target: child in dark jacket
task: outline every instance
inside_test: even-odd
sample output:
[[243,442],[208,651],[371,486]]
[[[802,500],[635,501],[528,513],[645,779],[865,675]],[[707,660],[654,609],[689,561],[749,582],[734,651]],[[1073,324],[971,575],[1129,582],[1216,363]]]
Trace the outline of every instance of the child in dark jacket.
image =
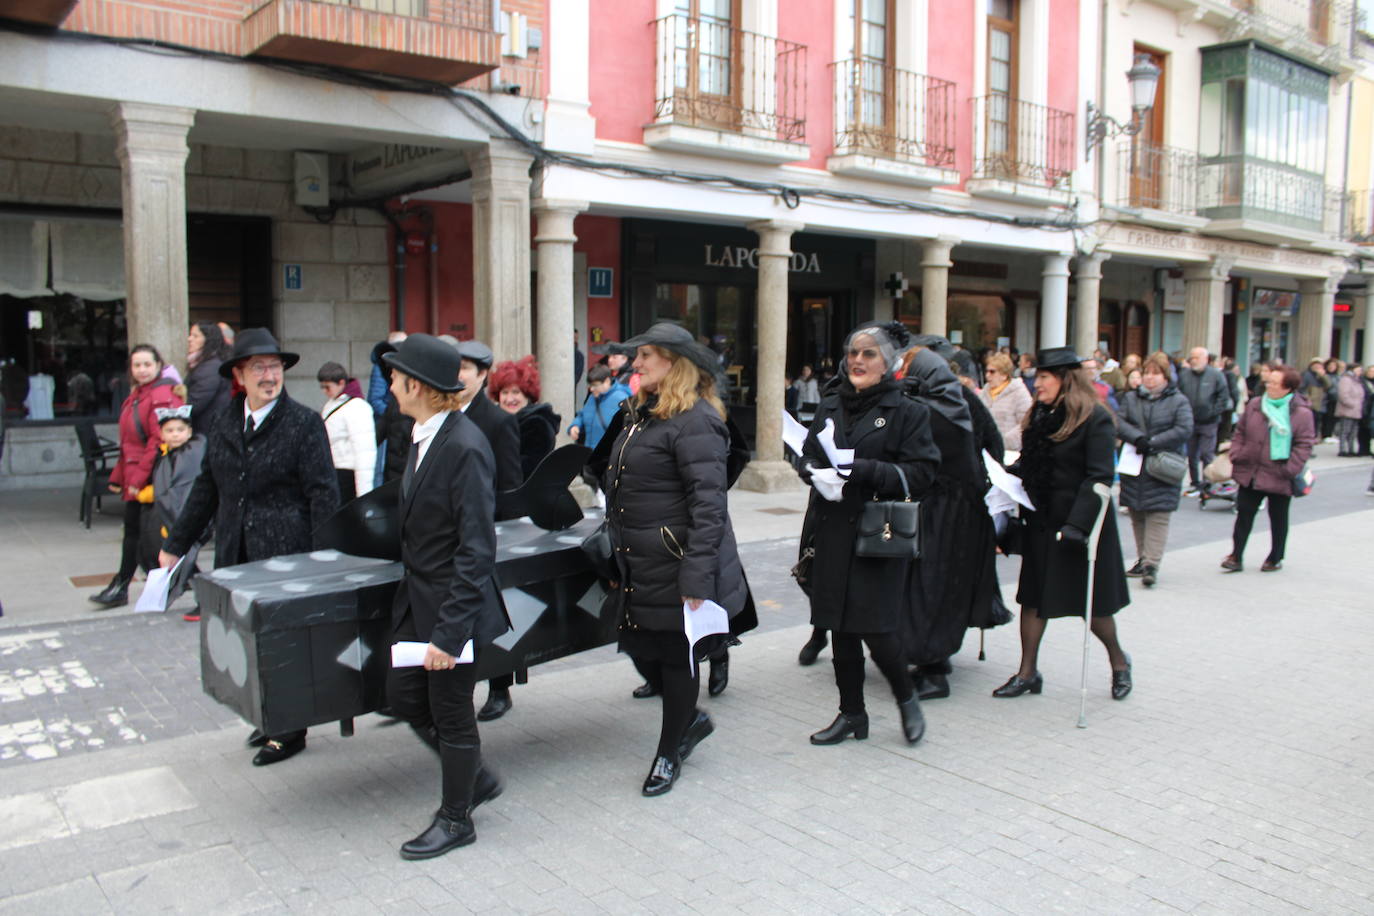
[[[154,466],[151,485],[154,508],[161,539],[165,539],[179,515],[200,472],[205,450],[205,439],[194,435],[190,421],[191,405],[172,408],[159,408],[156,413],[162,437],[161,453]],[[199,545],[194,545],[184,559],[168,590],[168,603],[176,599],[188,586],[191,579],[197,572],[196,561]],[[198,606],[183,614],[183,619],[189,622],[200,621],[200,611]]]

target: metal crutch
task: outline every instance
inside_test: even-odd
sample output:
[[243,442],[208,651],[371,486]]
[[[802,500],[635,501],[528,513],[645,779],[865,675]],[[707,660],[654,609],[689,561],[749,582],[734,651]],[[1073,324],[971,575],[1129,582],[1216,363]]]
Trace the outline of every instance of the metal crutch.
[[1100,506],[1087,541],[1087,579],[1083,639],[1080,697],[1080,713],[1077,728],[1086,728],[1087,677],[1091,622],[1095,595],[1095,569],[1099,539],[1111,499],[1111,490],[1108,485],[1100,482],[1093,485],[1092,490],[1100,498]]

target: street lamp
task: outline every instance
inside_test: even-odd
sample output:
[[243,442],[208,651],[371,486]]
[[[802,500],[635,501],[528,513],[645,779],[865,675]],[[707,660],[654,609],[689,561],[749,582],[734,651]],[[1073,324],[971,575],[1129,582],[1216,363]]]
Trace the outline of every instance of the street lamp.
[[1087,101],[1085,140],[1085,160],[1091,158],[1092,150],[1107,138],[1121,135],[1134,136],[1143,128],[1145,113],[1153,107],[1161,70],[1151,60],[1148,54],[1141,53],[1136,55],[1133,66],[1126,73],[1130,87],[1132,114],[1131,122],[1123,124],[1099,110],[1091,100]]

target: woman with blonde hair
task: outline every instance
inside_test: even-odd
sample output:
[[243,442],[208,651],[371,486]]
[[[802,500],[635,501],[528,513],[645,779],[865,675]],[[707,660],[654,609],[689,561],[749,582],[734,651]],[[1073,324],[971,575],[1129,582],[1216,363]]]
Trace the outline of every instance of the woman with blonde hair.
[[662,686],[662,718],[657,750],[642,790],[647,797],[668,793],[679,776],[682,761],[714,728],[709,716],[697,708],[700,661],[717,653],[731,637],[728,633],[710,635],[689,646],[684,629],[685,614],[696,613],[707,600],[723,607],[731,618],[741,616],[750,600],[727,508],[729,436],[725,409],[719,394],[725,387],[718,359],[687,330],[669,323],[660,323],[622,345],[635,349],[634,367],[641,379],[639,392],[625,403],[626,419],[609,452],[610,462],[604,477],[607,525],[618,575],[608,599],[620,602],[620,645],[651,682]]
[[979,396],[991,414],[1003,438],[1004,447],[1008,451],[1019,451],[1021,446],[1021,423],[1032,404],[1031,394],[1019,377],[1015,377],[1011,360],[1006,354],[994,353],[987,358],[985,370],[986,383]]

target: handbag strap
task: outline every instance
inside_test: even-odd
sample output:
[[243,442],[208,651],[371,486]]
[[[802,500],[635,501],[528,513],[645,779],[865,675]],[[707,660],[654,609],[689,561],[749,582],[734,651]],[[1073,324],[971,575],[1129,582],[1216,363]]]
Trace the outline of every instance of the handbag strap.
[[906,477],[902,468],[894,462],[893,466],[899,476],[904,493],[904,502],[911,502],[911,497]]

